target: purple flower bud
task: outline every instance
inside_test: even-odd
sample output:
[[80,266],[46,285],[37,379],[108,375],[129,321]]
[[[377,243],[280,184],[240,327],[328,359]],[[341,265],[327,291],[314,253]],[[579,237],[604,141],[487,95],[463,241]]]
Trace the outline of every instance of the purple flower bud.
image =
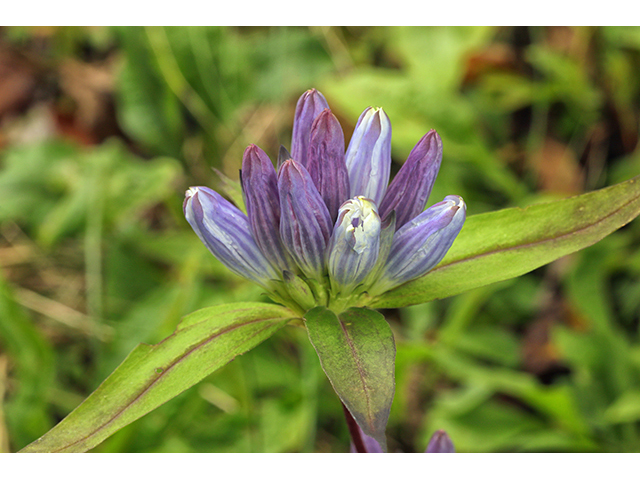
[[387,262],[380,278],[373,287],[374,293],[378,294],[411,280],[424,274],[434,267],[443,259],[462,227],[466,216],[466,205],[460,196],[447,196],[443,201],[434,205],[399,229],[395,234]]
[[409,155],[407,160],[401,168],[391,183],[380,206],[380,213],[383,218],[392,210],[396,210],[396,229],[398,229],[423,211],[436,179],[442,159],[442,142],[435,130],[431,130],[418,142]]
[[337,218],[340,205],[349,197],[349,179],[344,159],[345,145],[343,131],[338,120],[329,109],[325,109],[315,120],[311,129],[309,147],[306,167],[313,181],[324,201],[334,222]]
[[241,178],[244,198],[252,234],[258,246],[265,256],[279,272],[289,268],[285,252],[279,237],[280,207],[276,172],[268,156],[259,147],[251,145],[246,148],[243,158]]
[[450,438],[444,430],[437,430],[433,435],[430,440],[425,453],[455,453],[455,449],[453,444]]
[[385,195],[389,180],[391,163],[391,124],[385,112],[380,108],[369,107],[361,115],[355,128],[345,156],[347,169],[349,173],[350,197],[362,196],[372,199],[378,206]]
[[246,215],[233,205],[211,189],[204,187],[192,187],[187,191],[183,207],[186,219],[200,239],[217,259],[232,271],[269,289],[269,280],[276,278],[276,274],[269,262],[261,251],[251,235],[249,221]]
[[329,246],[327,264],[330,277],[346,292],[350,291],[363,281],[377,263],[380,246],[381,223],[376,206],[372,201],[363,197],[357,197],[347,201],[340,207],[337,221],[335,225]]
[[331,218],[324,202],[306,169],[294,160],[287,160],[283,164],[279,173],[278,183],[281,212],[280,233],[283,244],[302,272],[309,277],[319,279],[323,276],[326,249],[331,233]]
[[314,89],[310,89],[303,94],[297,102],[293,126],[291,148],[291,154],[293,159],[297,162],[306,167],[307,165],[307,156],[311,130],[313,123],[316,118],[324,109],[329,108],[327,101],[321,93]]

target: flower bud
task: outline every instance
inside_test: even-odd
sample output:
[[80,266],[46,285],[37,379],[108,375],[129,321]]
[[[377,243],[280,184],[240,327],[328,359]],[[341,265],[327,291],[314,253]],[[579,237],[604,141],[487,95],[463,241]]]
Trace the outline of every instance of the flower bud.
[[396,229],[398,229],[423,211],[436,179],[442,159],[442,142],[435,130],[431,130],[418,142],[409,155],[406,161],[391,183],[380,206],[380,213],[384,218],[390,211],[396,210]]
[[359,196],[345,202],[340,208],[329,246],[328,261],[328,267],[330,278],[344,290],[351,290],[363,281],[376,264],[380,248],[381,221],[375,203],[365,197]]
[[211,189],[204,187],[192,187],[187,191],[183,207],[186,219],[200,239],[217,259],[232,271],[269,289],[269,280],[276,278],[276,274],[269,262],[260,250],[250,233],[249,221],[246,215],[233,205]]
[[450,438],[444,430],[437,430],[433,435],[430,440],[425,453],[455,453],[455,449],[453,444]]
[[379,205],[385,194],[389,181],[391,161],[391,124],[385,112],[380,108],[369,107],[361,115],[355,128],[345,156],[346,166],[349,173],[350,197],[362,196],[369,198]]
[[310,138],[311,128],[316,117],[325,109],[329,108],[327,101],[321,93],[314,89],[310,89],[303,94],[299,99],[296,106],[292,132],[291,153],[292,158],[303,166],[307,167],[307,161],[308,147]]
[[309,174],[305,168],[294,160],[287,160],[283,164],[279,173],[278,183],[281,212],[280,227],[280,234],[283,244],[290,255],[303,273],[309,277],[318,279],[322,278],[324,272],[325,252],[331,233],[331,219],[325,203],[315,187]]
[[244,152],[241,178],[245,203],[252,234],[258,246],[265,256],[279,272],[289,268],[285,252],[279,237],[280,211],[280,205],[276,172],[268,156],[258,147],[251,144]]
[[333,222],[337,219],[339,206],[349,197],[349,179],[344,159],[345,149],[344,135],[339,122],[329,109],[325,109],[315,120],[311,129],[307,169],[326,205]]
[[443,201],[434,205],[399,229],[395,234],[387,262],[380,278],[376,283],[373,294],[379,294],[424,274],[434,267],[443,259],[462,227],[466,216],[466,205],[460,196],[447,196]]

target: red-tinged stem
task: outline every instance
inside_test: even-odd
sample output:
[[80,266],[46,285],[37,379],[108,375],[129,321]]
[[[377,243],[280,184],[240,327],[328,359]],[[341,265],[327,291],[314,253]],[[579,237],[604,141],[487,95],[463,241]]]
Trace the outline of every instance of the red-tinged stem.
[[352,415],[346,407],[342,402],[342,405],[348,427],[352,440],[352,441],[357,453],[368,453],[362,438],[361,431]]

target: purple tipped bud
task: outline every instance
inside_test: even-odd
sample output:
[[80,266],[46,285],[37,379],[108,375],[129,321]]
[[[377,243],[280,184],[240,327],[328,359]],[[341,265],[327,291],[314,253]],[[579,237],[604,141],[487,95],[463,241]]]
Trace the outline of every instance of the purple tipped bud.
[[291,155],[296,161],[306,167],[307,165],[307,156],[311,130],[313,123],[316,118],[324,109],[329,108],[327,101],[321,93],[314,89],[310,89],[303,94],[297,102],[293,126],[291,148]]
[[276,172],[268,156],[258,147],[251,144],[244,152],[242,167],[242,183],[244,198],[252,234],[258,246],[265,256],[279,272],[289,268],[285,252],[279,237],[280,207]]
[[338,120],[329,109],[325,109],[315,120],[311,129],[308,157],[307,169],[326,205],[333,221],[337,218],[340,205],[349,197],[349,180],[344,158],[345,144],[343,131]]
[[391,124],[385,112],[380,108],[369,107],[361,115],[355,128],[345,156],[347,169],[349,173],[350,197],[362,196],[369,198],[379,205],[385,194],[389,181],[391,162]]
[[405,163],[392,181],[380,206],[380,212],[383,217],[394,209],[396,212],[396,229],[398,229],[423,211],[436,179],[442,159],[442,142],[435,130],[431,130],[414,147]]
[[323,275],[325,259],[325,252],[331,233],[331,219],[325,203],[315,187],[309,174],[305,168],[294,160],[288,160],[282,166],[278,177],[279,194],[281,210],[280,233],[283,244],[302,272],[309,277],[319,279]]
[[455,453],[455,449],[453,444],[450,438],[444,430],[437,430],[433,435],[430,440],[427,448],[425,453]]
[[380,278],[374,287],[375,293],[378,294],[411,280],[424,274],[434,267],[443,259],[462,227],[466,216],[466,205],[460,196],[447,196],[443,201],[432,206],[398,230],[395,234],[387,262]]
[[204,187],[192,187],[187,191],[183,207],[186,219],[200,239],[217,259],[232,271],[269,289],[269,280],[276,278],[276,274],[269,262],[262,253],[251,235],[249,221],[246,215],[233,205],[211,189]]
[[375,204],[370,200],[363,197],[357,197],[347,201],[340,207],[337,221],[334,228],[330,243],[327,263],[330,277],[345,291],[350,291],[363,281],[376,265],[380,248],[381,221]]

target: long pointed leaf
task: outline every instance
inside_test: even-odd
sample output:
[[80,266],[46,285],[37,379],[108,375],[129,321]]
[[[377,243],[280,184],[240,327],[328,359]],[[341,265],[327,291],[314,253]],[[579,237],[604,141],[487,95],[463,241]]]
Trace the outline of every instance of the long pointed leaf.
[[97,390],[55,427],[39,439],[24,448],[22,452],[82,452],[93,448],[113,433],[174,397],[230,361],[236,356],[249,350],[273,334],[294,316],[288,309],[279,306],[259,303],[237,303],[202,309],[184,318],[174,334],[156,345],[142,344],[135,348],[118,368],[103,382]]
[[524,209],[514,208],[469,217],[464,227],[444,260],[426,275],[390,291],[371,301],[370,306],[377,308],[394,308],[427,302],[432,300],[452,296],[485,285],[522,275],[554,260],[589,246],[631,221],[640,213],[640,177],[636,177],[625,182],[593,192],[566,199],[544,204],[533,205]]
[[373,310],[361,308],[352,308],[338,315],[324,307],[316,307],[305,314],[305,321],[310,339],[320,359],[322,367],[339,397],[365,434],[373,438],[386,450],[385,430],[395,389],[395,344],[392,332],[387,322],[381,314]]

